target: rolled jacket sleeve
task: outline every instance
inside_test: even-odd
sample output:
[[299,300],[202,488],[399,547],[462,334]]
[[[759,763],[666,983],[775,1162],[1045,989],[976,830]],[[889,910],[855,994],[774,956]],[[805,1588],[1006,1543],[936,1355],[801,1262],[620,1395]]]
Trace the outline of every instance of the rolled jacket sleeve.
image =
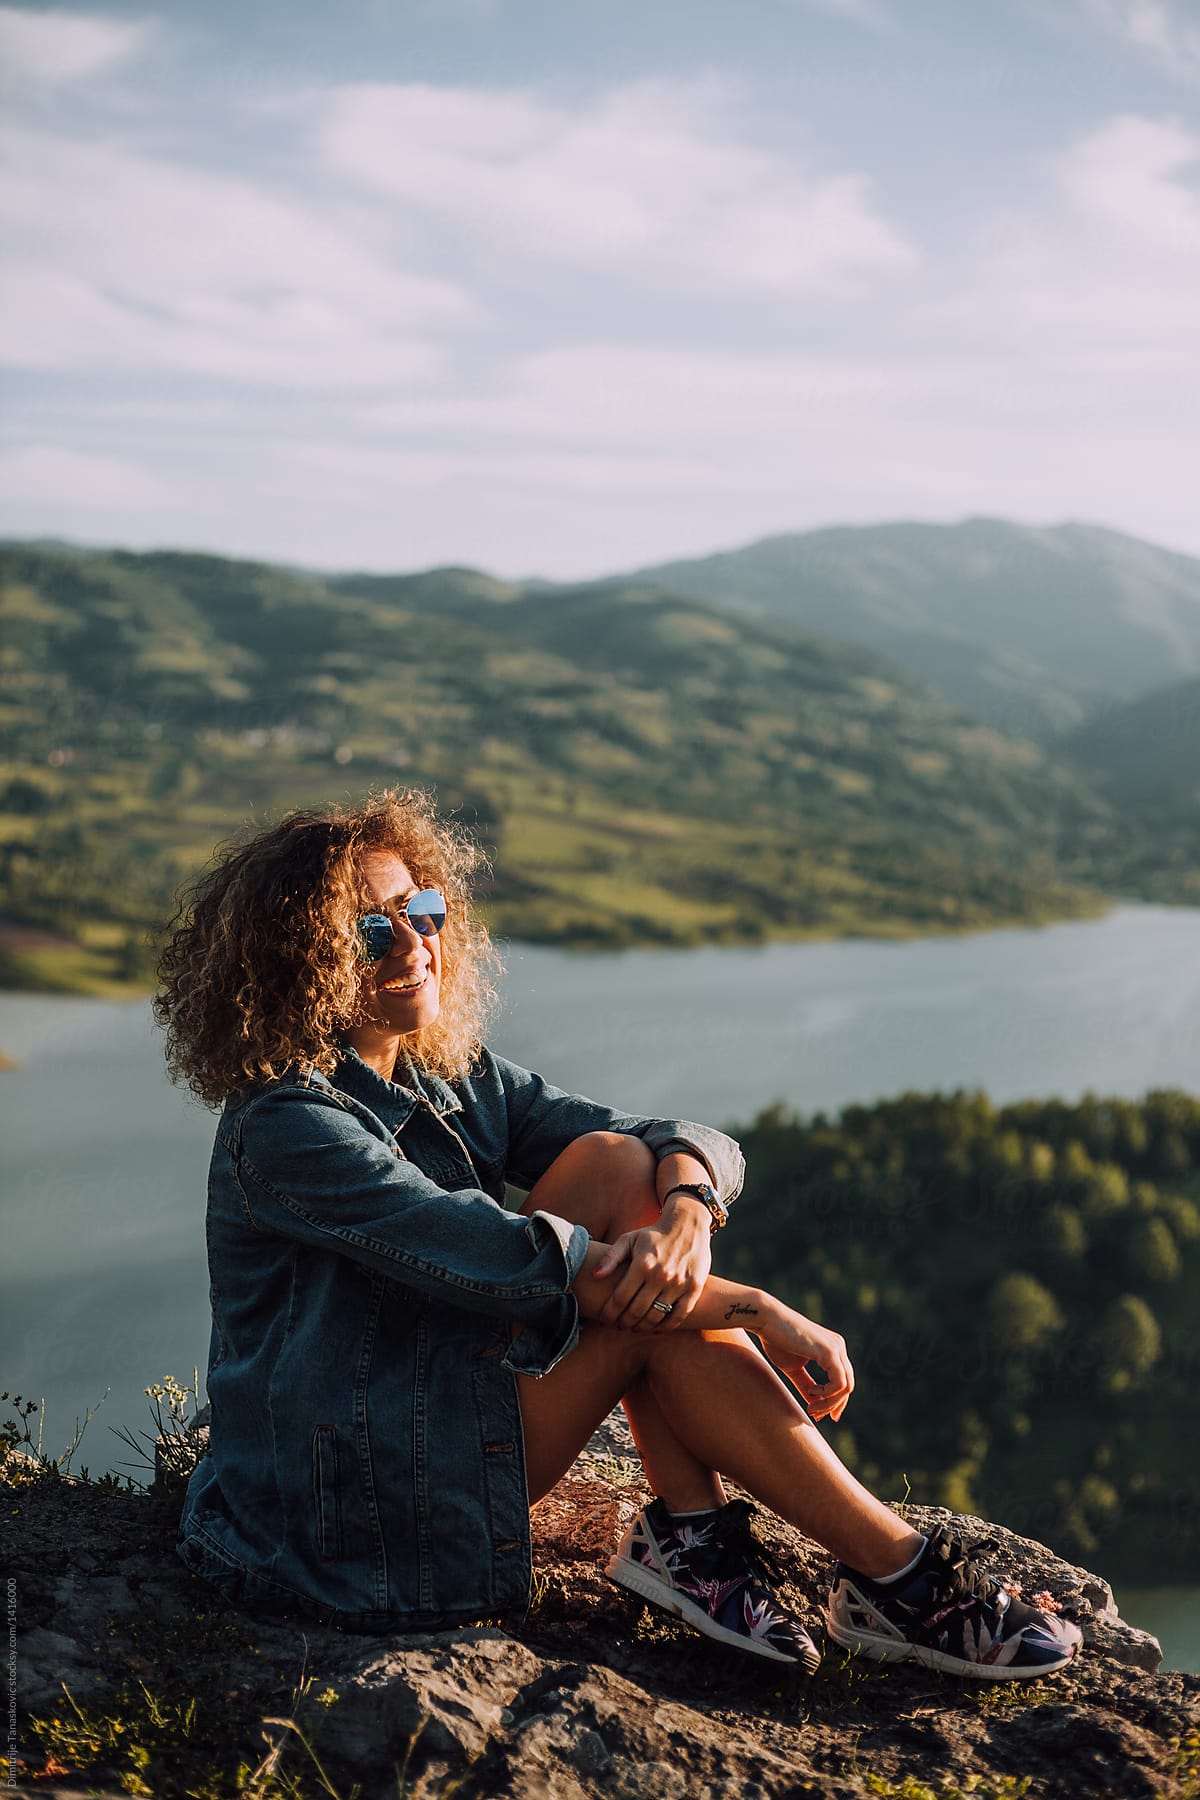
[[505,1090],[509,1124],[509,1162],[507,1177],[514,1185],[530,1189],[566,1147],[581,1135],[596,1131],[618,1132],[641,1137],[659,1160],[679,1150],[695,1156],[708,1170],[713,1186],[725,1206],[738,1197],[744,1183],[745,1163],[738,1143],[721,1131],[690,1121],[657,1119],[626,1113],[551,1086],[541,1076],[493,1055],[490,1059]]
[[[553,1310],[548,1302],[535,1319],[522,1322],[520,1331],[512,1340],[502,1359],[503,1365],[513,1373],[539,1377],[549,1372],[577,1343],[580,1335],[580,1312],[574,1293],[566,1293]],[[537,1209],[526,1221],[527,1233],[533,1241],[541,1243],[546,1232],[558,1238],[565,1266],[570,1272],[568,1285],[572,1285],[583,1261],[583,1253],[576,1257],[577,1240],[582,1235],[585,1253],[589,1239],[584,1228],[552,1214]]]
[[378,1138],[334,1098],[310,1089],[280,1087],[249,1105],[242,1118],[235,1151],[235,1166],[248,1224],[258,1230],[346,1256],[367,1268],[448,1304],[517,1321],[526,1328],[511,1348],[524,1347],[509,1365],[540,1374],[572,1346],[578,1334],[578,1308],[571,1288],[585,1260],[589,1239],[584,1228],[540,1211],[528,1217],[510,1213],[480,1189],[445,1191],[407,1160],[395,1144]]

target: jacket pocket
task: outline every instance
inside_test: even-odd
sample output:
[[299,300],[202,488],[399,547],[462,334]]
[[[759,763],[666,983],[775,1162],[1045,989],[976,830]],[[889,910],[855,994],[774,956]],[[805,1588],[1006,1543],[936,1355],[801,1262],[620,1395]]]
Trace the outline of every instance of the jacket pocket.
[[318,1554],[327,1561],[339,1558],[344,1554],[337,1431],[333,1425],[318,1425],[313,1438],[313,1482]]

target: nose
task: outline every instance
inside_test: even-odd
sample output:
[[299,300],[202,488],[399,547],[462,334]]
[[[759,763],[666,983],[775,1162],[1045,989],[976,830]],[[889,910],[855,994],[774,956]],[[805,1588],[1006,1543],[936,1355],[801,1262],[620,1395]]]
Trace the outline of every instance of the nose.
[[398,911],[390,915],[394,941],[393,952],[398,949],[410,950],[414,947],[422,945],[425,941],[405,913]]

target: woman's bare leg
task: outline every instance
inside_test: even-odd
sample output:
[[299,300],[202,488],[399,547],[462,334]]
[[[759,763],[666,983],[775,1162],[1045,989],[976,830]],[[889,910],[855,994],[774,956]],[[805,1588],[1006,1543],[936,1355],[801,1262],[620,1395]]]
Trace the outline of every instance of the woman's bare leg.
[[[530,1498],[537,1499],[558,1480],[617,1400],[632,1395],[644,1430],[648,1480],[673,1511],[721,1503],[712,1496],[717,1466],[782,1517],[866,1575],[885,1574],[912,1558],[920,1537],[851,1475],[773,1369],[741,1332],[680,1331],[657,1336],[586,1322],[575,1350],[539,1381],[519,1381]],[[607,1154],[586,1138],[560,1159],[531,1193],[525,1211],[537,1206],[577,1220],[604,1242],[613,1222],[601,1220],[602,1199],[595,1200],[596,1230],[581,1216],[596,1178],[602,1187]],[[610,1187],[621,1185],[610,1162]]]
[[[535,1186],[520,1210],[527,1214],[539,1208],[583,1225],[595,1241],[606,1242],[656,1221],[660,1214],[655,1185],[656,1157],[640,1139],[621,1134],[599,1132],[585,1135],[567,1148]],[[558,1472],[563,1473],[597,1427],[621,1401],[650,1485],[679,1511],[695,1511],[722,1505],[726,1497],[717,1472],[690,1452],[671,1427],[641,1372],[627,1386],[609,1394],[610,1381],[601,1376],[595,1383],[596,1399],[590,1408],[582,1403],[577,1425],[583,1433]],[[576,1366],[582,1381],[582,1364]]]
[[[763,1357],[742,1333],[683,1331],[655,1337],[589,1322],[583,1326],[579,1345],[544,1378],[517,1383],[525,1434],[527,1475],[531,1501],[546,1493],[569,1467],[597,1420],[642,1375],[681,1442],[704,1467],[719,1467],[772,1510],[865,1575],[885,1575],[910,1560],[921,1542],[918,1534],[856,1480]],[[689,1510],[688,1497],[652,1483],[671,1510]]]

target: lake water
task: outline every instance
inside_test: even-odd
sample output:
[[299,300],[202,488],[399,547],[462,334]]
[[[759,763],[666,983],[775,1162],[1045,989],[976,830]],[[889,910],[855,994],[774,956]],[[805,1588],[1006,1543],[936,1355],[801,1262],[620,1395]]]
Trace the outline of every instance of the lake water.
[[[1200,1090],[1200,910],[1121,906],[1104,920],[900,944],[866,941],[579,956],[526,945],[508,948],[504,1011],[490,1035],[493,1047],[561,1085],[636,1111],[697,1118],[719,1126],[746,1120],[775,1099],[809,1112],[917,1089],[982,1087],[997,1101],[1056,1094],[1074,1100],[1088,1090],[1137,1098],[1156,1085]],[[0,1075],[4,1218],[0,1289],[0,1387],[45,1401],[47,1451],[63,1450],[78,1420],[110,1390],[75,1459],[93,1471],[133,1466],[112,1428],[151,1429],[144,1387],[166,1375],[204,1374],[208,1343],[207,1280],[204,1257],[204,1183],[213,1119],[168,1085],[146,1006],[8,993],[0,996],[0,1048],[21,1065]],[[1172,1666],[1200,1669],[1200,1608],[1185,1594],[1182,1609],[1143,1593],[1132,1621],[1162,1630]]]

